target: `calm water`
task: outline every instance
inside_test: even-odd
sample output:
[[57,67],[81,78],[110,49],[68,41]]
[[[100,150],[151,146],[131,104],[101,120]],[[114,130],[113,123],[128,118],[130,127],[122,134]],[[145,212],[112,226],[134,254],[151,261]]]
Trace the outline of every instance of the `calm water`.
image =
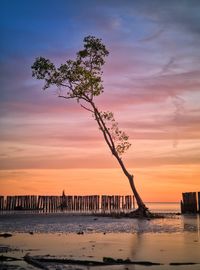
[[[76,233],[80,232],[89,233],[114,233],[118,232],[135,233],[156,233],[174,233],[187,231],[192,232],[199,232],[199,215],[172,215],[166,218],[147,220],[143,220],[122,218],[118,219],[109,217],[96,217],[87,215],[60,213],[32,213],[28,212],[24,213],[20,211],[16,211],[14,212],[5,212],[0,214],[0,232],[10,231],[11,232],[29,232],[31,231],[41,233]],[[150,203],[146,205],[154,212],[165,212],[172,213],[179,212],[179,203]]]
[[180,208],[180,203],[174,202],[147,202],[146,204],[149,209],[153,212],[162,213],[177,213],[181,211]]
[[[161,263],[164,265],[152,267],[136,265],[124,267],[123,265],[110,267],[94,268],[103,270],[122,270],[126,269],[135,270],[147,270],[151,268],[153,270],[199,270],[200,268],[200,215],[170,215],[166,218],[162,218],[150,220],[145,220],[122,218],[118,219],[109,217],[99,217],[84,215],[61,213],[24,213],[20,211],[0,213],[0,232],[11,232],[14,237],[4,238],[0,238],[0,247],[4,248],[7,247],[11,250],[1,254],[22,259],[16,262],[14,266],[9,266],[12,262],[6,264],[7,269],[27,269],[36,270],[36,268],[26,264],[23,260],[23,256],[28,252],[30,255],[55,256],[59,258],[68,258],[84,260],[102,260],[103,257],[123,258],[124,259],[129,258],[136,261],[151,261]],[[146,203],[152,212],[172,213],[180,212],[179,203]],[[54,265],[48,265],[48,269],[52,270],[57,269],[81,269],[88,270],[93,268],[80,266],[74,268],[71,266],[59,264],[59,267]],[[194,262],[199,264],[195,265],[171,266],[170,262]]]

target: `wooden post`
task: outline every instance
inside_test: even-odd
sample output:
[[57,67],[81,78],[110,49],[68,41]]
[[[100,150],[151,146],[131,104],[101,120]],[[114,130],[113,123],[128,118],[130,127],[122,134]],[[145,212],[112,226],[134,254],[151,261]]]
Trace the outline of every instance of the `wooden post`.
[[47,212],[50,212],[50,196],[47,196]]
[[58,206],[58,196],[55,196],[54,199],[54,211],[57,212]]
[[32,209],[33,211],[34,207],[34,195],[31,195],[30,198],[30,209]]
[[[63,209],[67,211],[82,212],[93,211],[95,212],[100,210],[103,212],[110,212],[110,213],[123,210],[127,211],[134,208],[134,196],[128,195],[124,196],[116,195],[95,195],[83,196],[79,195],[69,196],[53,196],[38,195],[40,196],[32,195],[26,195],[22,196],[8,196],[5,198],[2,196],[0,196],[0,210],[12,210],[16,209],[35,210],[42,210],[45,212],[54,212]],[[196,197],[195,198],[194,193],[183,193],[183,204],[187,211],[194,211],[194,202],[197,205]],[[197,206],[196,207],[197,212]]]
[[19,196],[17,196],[16,201],[16,207],[19,207],[20,201],[19,200]]
[[119,211],[122,211],[122,196],[118,196],[120,197],[119,200]]
[[10,196],[7,196],[6,201],[6,210],[10,210]]
[[52,212],[52,196],[49,196],[49,207],[48,212]]
[[56,211],[57,207],[57,202],[56,204],[57,200],[57,196],[54,196],[53,199],[53,204],[54,202],[53,207],[54,213]]
[[4,210],[4,196],[0,196],[0,210]]
[[37,206],[38,210],[39,210],[41,206],[40,207],[41,201],[41,196],[38,196]]
[[50,208],[50,196],[46,196],[47,198],[47,212],[49,212]]
[[78,205],[77,209],[78,207],[77,211],[80,212],[81,210],[81,196],[77,196],[77,207]]
[[114,196],[110,196],[110,207],[111,213],[114,209]]
[[133,208],[132,203],[132,196],[129,195],[129,210],[131,210]]
[[37,209],[38,197],[37,196],[33,196],[33,209]]
[[27,209],[28,203],[28,196],[24,196],[24,209]]
[[92,206],[92,198],[93,197],[89,196],[89,210],[90,212],[92,208],[91,204]]
[[86,196],[84,196],[82,197],[83,203],[83,212],[86,212]]
[[134,195],[132,196],[133,202],[133,209],[135,209],[135,196]]
[[87,196],[87,203],[86,201],[87,205],[87,213],[89,210],[89,196]]
[[44,213],[46,210],[46,201],[45,196],[40,197],[42,198],[42,207]]
[[102,212],[105,212],[105,195],[102,195],[101,198],[101,207],[100,207]]
[[61,210],[62,200],[62,196],[58,196],[58,210],[61,211],[62,209]]
[[120,202],[121,196],[118,195],[117,198],[117,211],[120,212]]
[[13,196],[10,196],[10,210],[13,210]]
[[100,196],[98,194],[97,199],[97,211],[99,211],[100,207]]
[[197,213],[197,196],[196,192],[192,192],[191,195],[191,201],[192,209],[192,213]]
[[[71,206],[70,205],[70,200],[69,196],[65,196],[65,205],[66,209],[65,207],[66,211],[69,211]],[[61,197],[60,196],[60,198],[61,198]]]
[[182,194],[183,199],[182,206],[182,213],[197,213],[197,203],[196,192],[187,192]]
[[73,196],[68,196],[68,201],[69,205],[68,209],[69,211],[73,211]]
[[125,196],[122,196],[122,209],[124,212],[125,206]]
[[186,213],[188,211],[187,206],[188,208],[188,198],[187,193],[182,193],[183,201],[183,206],[184,212],[182,213]]
[[109,205],[109,200],[107,195],[105,195],[105,213],[108,209]]
[[10,198],[10,210],[14,210],[14,197],[12,195]]
[[25,204],[25,196],[22,196],[22,206],[24,210]]
[[82,198],[83,202],[82,200],[83,206],[83,212],[86,212],[86,196],[83,196]]
[[46,196],[42,196],[43,206],[43,212],[47,212],[47,200]]
[[12,204],[13,209],[16,209],[17,205],[18,201],[17,203],[18,199],[17,201],[18,196],[11,196],[13,197]]

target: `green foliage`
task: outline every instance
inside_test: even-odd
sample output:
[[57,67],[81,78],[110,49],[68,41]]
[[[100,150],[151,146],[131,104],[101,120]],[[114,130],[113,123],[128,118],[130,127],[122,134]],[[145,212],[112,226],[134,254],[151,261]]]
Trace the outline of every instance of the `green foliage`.
[[99,96],[103,92],[102,75],[102,67],[105,62],[105,58],[109,53],[101,40],[92,36],[88,36],[84,38],[84,49],[78,52],[75,60],[68,60],[57,68],[55,66],[50,60],[42,57],[37,57],[32,67],[32,76],[45,82],[43,88],[44,90],[52,86],[56,86],[58,90],[58,96],[68,99],[74,99],[78,102],[83,101],[90,105],[90,109],[81,104],[82,107],[93,113],[100,129],[103,133],[105,140],[113,154],[117,157],[123,154],[131,145],[128,141],[128,137],[125,132],[121,131],[118,127],[118,124],[115,120],[112,112],[99,112],[93,100],[95,96]]
[[118,124],[115,120],[114,118],[114,114],[112,112],[106,111],[108,112],[102,112],[100,113],[103,120],[105,124],[107,129],[111,136],[113,141],[115,144],[115,149],[120,156],[128,150],[131,145],[128,141],[129,138],[125,132],[119,129]]
[[44,79],[45,81],[44,89],[48,88],[52,83],[53,85],[53,79],[55,75],[56,71],[56,69],[53,63],[51,63],[49,59],[46,59],[42,57],[38,57],[34,63],[31,68],[32,68],[32,76],[37,78],[38,79]]
[[105,62],[105,57],[108,56],[108,52],[106,49],[105,45],[102,44],[101,39],[96,38],[92,36],[89,36],[84,39],[84,49],[78,52],[77,55],[76,60],[69,60],[64,63],[60,67],[56,68],[54,64],[49,61],[51,60],[41,57],[37,58],[32,67],[32,76],[38,79],[43,79],[45,82],[43,89],[48,89],[51,85],[55,85],[60,89],[67,89],[67,92],[63,93],[69,98],[76,98],[78,102],[81,98],[85,98],[89,100],[92,100],[94,96],[97,96],[101,94],[103,90],[102,80],[101,79],[102,71],[101,69]]

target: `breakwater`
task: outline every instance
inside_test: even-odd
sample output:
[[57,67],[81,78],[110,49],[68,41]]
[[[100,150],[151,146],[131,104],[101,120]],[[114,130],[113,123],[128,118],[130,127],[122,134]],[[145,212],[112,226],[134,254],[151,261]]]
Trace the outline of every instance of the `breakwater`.
[[45,212],[55,212],[59,211],[76,212],[113,212],[122,211],[126,212],[135,209],[135,201],[134,196],[130,195],[120,196],[122,195],[90,195],[86,196],[74,195],[50,196],[38,195],[25,195],[23,196],[0,196],[0,211],[26,210],[39,210]]

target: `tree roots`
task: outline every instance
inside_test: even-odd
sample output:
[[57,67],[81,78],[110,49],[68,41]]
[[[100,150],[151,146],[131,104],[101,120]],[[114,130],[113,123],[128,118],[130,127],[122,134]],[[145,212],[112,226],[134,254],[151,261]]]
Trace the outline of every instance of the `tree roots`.
[[153,218],[157,217],[156,215],[150,212],[148,208],[144,205],[145,206],[141,206],[139,207],[135,210],[129,213],[129,217],[132,218]]

